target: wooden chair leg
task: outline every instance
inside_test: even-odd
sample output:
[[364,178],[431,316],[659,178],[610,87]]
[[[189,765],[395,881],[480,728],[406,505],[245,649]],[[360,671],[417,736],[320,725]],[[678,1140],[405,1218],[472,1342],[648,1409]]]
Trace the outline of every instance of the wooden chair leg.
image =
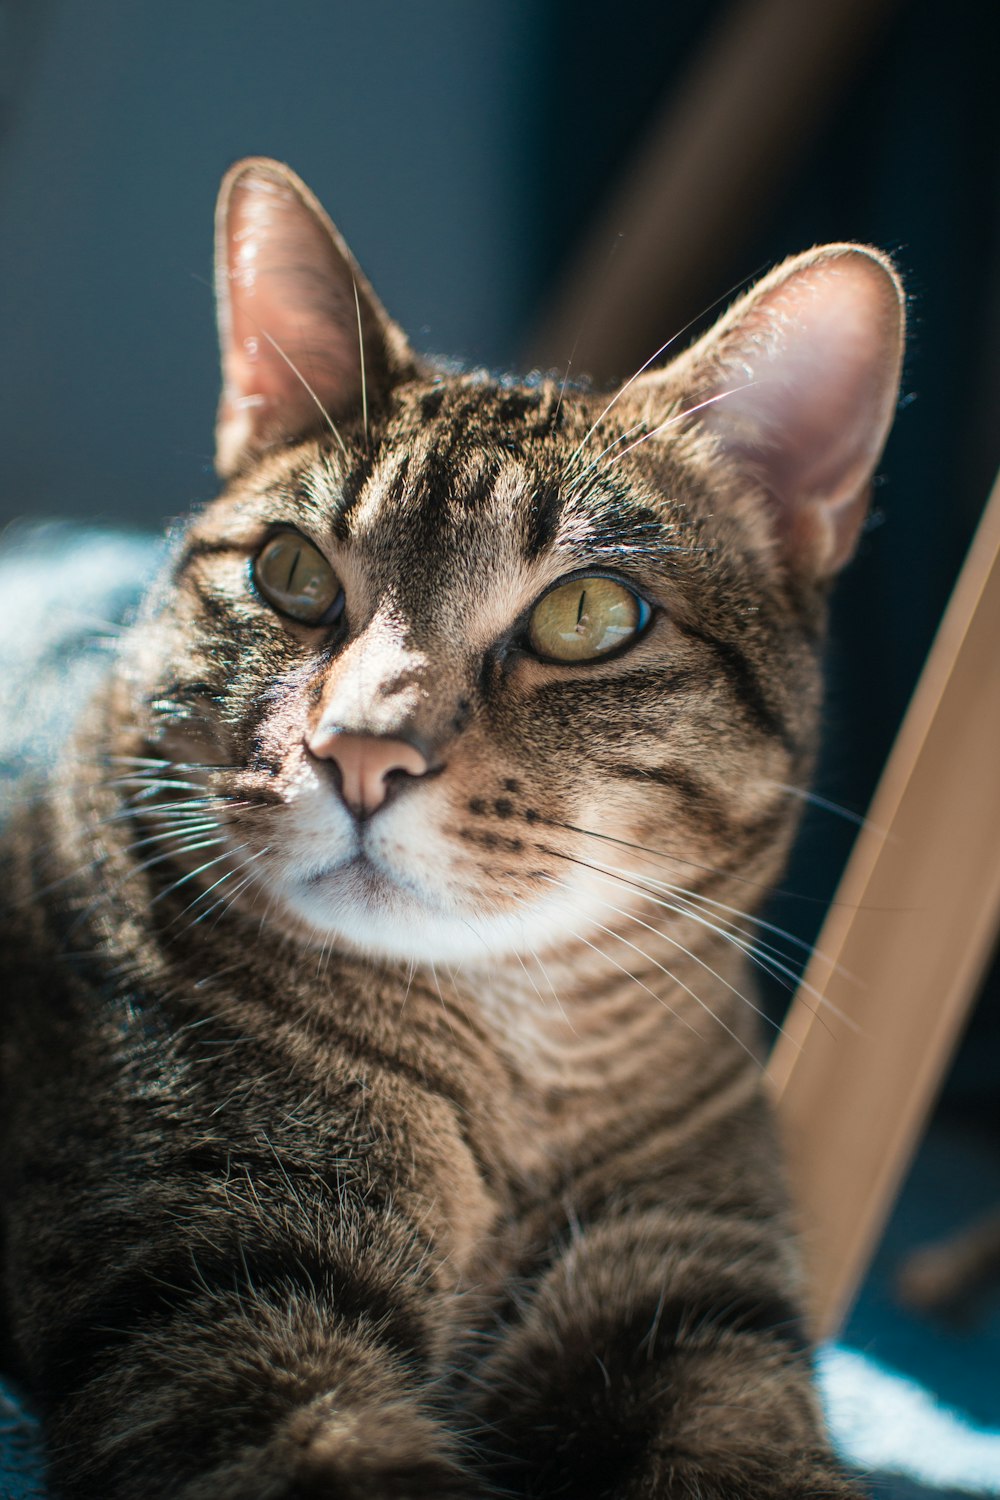
[[860,1282],[925,1122],[1000,931],[1000,485],[997,481],[873,800],[867,825],[859,835],[817,947],[769,1065],[813,1277],[815,1331],[824,1336],[835,1331]]

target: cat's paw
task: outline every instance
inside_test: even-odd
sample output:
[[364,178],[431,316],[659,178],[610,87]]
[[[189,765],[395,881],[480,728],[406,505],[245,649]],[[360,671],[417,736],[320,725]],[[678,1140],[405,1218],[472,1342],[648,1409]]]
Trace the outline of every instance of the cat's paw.
[[288,1418],[263,1448],[248,1450],[185,1487],[177,1500],[474,1500],[478,1489],[450,1450],[438,1424],[408,1406],[386,1406],[376,1413],[334,1409],[332,1400],[325,1400]]
[[768,1461],[749,1454],[743,1462],[735,1458],[724,1464],[707,1466],[691,1456],[659,1457],[648,1469],[640,1465],[615,1493],[623,1500],[689,1500],[692,1495],[701,1500],[868,1500],[866,1493],[827,1453],[797,1453],[784,1455],[774,1454]]

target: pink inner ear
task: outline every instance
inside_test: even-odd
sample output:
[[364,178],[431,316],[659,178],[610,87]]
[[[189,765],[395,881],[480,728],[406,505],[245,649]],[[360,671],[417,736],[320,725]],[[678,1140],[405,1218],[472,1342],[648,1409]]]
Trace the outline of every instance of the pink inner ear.
[[291,436],[320,419],[319,406],[343,411],[359,398],[360,358],[356,319],[352,331],[333,255],[328,231],[288,183],[249,170],[232,188],[225,225],[225,258],[219,270],[227,277],[228,318],[222,330],[225,398],[236,413],[245,413],[243,425],[267,437]]
[[851,555],[866,508],[869,484],[890,427],[896,401],[902,349],[902,302],[899,284],[887,261],[857,247],[833,247],[790,262],[734,309],[710,338],[715,354],[714,399],[703,420],[731,457],[750,463],[778,507],[785,537],[796,562],[819,574],[833,573]]

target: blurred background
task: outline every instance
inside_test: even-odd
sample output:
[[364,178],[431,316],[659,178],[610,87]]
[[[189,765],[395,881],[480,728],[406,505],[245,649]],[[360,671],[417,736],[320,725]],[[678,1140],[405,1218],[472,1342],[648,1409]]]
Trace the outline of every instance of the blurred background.
[[[817,790],[852,811],[864,810],[1000,461],[1000,134],[997,111],[998,9],[994,0],[797,0],[642,0],[614,8],[593,0],[365,0],[177,0],[168,6],[104,0],[0,0],[0,524],[20,515],[84,517],[150,529],[214,492],[210,445],[218,387],[211,287],[211,219],[219,176],[235,158],[257,152],[290,161],[329,209],[388,307],[422,349],[496,367],[538,365],[581,373],[625,376],[684,325],[703,326],[716,302],[787,254],[832,238],[871,241],[896,255],[911,297],[912,331],[900,414],[882,468],[872,521],[836,598],[830,654],[827,749]],[[979,1196],[1000,1195],[995,1127],[1000,1111],[1000,1005],[993,973],[945,1094],[946,1129],[977,1132]],[[848,820],[811,811],[776,919],[811,939],[852,840]],[[998,1382],[972,1381],[958,1344],[950,1394],[984,1421],[1000,1422]],[[936,1229],[969,1211],[968,1195],[950,1206],[953,1152],[944,1145],[932,1188]],[[993,1317],[993,1355],[1000,1370],[1000,1328]]]

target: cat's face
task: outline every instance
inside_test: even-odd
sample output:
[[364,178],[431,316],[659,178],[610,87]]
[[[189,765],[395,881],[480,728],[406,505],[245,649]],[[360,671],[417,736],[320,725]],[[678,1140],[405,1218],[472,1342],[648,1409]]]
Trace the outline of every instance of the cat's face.
[[795,818],[786,787],[800,782],[811,759],[824,583],[850,550],[894,402],[899,356],[899,290],[885,262],[853,248],[814,254],[783,268],[676,364],[608,396],[439,373],[416,362],[307,191],[282,167],[250,162],[229,175],[220,207],[220,296],[226,387],[220,419],[220,463],[230,486],[180,539],[170,575],[153,595],[125,663],[139,710],[133,744],[166,763],[155,776],[182,784],[175,827],[182,858],[208,864],[196,880],[312,942],[419,960],[488,962],[497,954],[592,938],[631,900],[630,880],[725,897],[729,874],[764,885],[775,876]]

